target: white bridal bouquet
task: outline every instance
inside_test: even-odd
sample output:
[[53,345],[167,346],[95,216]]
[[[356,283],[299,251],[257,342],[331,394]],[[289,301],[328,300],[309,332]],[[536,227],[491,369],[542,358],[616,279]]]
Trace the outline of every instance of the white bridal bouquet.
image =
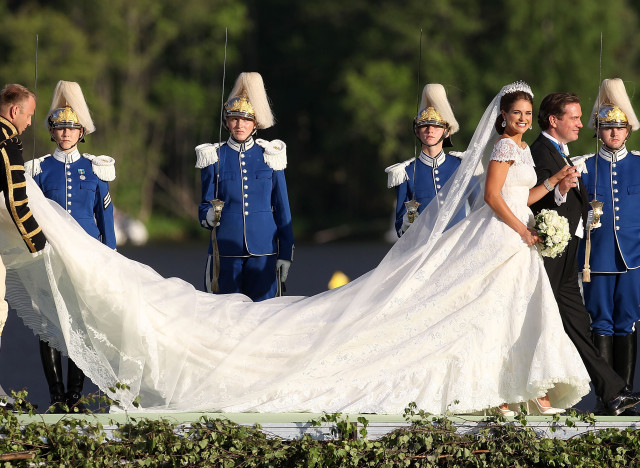
[[571,237],[569,230],[569,224],[567,218],[561,216],[554,210],[543,209],[540,213],[535,216],[535,223],[534,227],[538,232],[541,241],[537,246],[540,253],[543,257],[549,257],[554,258],[562,253],[565,249]]

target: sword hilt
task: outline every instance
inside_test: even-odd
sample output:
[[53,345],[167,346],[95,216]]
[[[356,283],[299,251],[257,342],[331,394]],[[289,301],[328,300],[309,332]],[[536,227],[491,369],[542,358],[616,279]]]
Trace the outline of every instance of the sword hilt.
[[407,211],[407,218],[409,222],[409,223],[413,223],[418,214],[418,208],[421,203],[415,200],[411,200],[404,203]]
[[209,202],[212,206],[214,211],[214,221],[215,219],[214,227],[220,221],[221,215],[222,210],[225,203],[224,201],[217,199],[212,199],[214,200],[209,200]]

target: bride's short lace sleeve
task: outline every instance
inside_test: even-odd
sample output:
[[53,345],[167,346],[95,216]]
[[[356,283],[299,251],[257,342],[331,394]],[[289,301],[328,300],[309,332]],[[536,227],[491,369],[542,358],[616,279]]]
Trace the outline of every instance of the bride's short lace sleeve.
[[510,161],[519,162],[523,159],[519,156],[521,152],[516,143],[512,140],[508,138],[503,138],[498,140],[494,146],[490,159],[493,160],[503,162]]
[[499,161],[503,162],[508,161],[514,161],[515,165],[523,164],[524,163],[535,167],[528,145],[521,149],[514,141],[509,138],[502,138],[496,142],[492,151],[491,160]]

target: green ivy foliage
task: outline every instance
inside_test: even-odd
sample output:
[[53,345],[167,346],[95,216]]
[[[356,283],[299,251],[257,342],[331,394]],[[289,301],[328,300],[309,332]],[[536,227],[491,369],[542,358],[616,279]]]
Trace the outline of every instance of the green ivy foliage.
[[[367,438],[368,420],[359,416],[355,422],[340,414],[326,414],[310,423],[314,426],[330,423],[332,427],[332,440],[316,441],[308,434],[296,440],[286,440],[266,434],[258,424],[252,427],[239,425],[224,419],[204,417],[188,426],[178,427],[169,421],[130,417],[126,423],[118,423],[112,436],[107,438],[103,425],[69,415],[52,425],[43,422],[20,423],[18,415],[7,411],[0,413],[0,466],[49,466],[100,467],[123,466],[188,467],[212,466],[229,467],[397,467],[459,466],[480,467],[579,466],[598,467],[637,466],[640,461],[640,442],[638,431],[613,429],[593,430],[580,437],[566,439],[541,437],[527,425],[526,413],[517,418],[517,424],[506,422],[503,417],[487,417],[480,430],[461,435],[448,417],[437,417],[416,409],[415,404],[410,404],[403,415],[410,425],[373,440]],[[571,412],[563,423],[570,427],[578,420],[594,423],[594,415]],[[25,401],[26,395],[19,392],[17,399],[24,411],[36,417],[34,409]]]

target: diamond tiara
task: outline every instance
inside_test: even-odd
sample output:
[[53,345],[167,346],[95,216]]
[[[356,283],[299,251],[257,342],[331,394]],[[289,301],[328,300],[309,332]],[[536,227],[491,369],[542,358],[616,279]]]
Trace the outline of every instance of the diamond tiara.
[[534,96],[532,91],[530,87],[526,82],[522,81],[517,81],[503,87],[500,93],[500,96],[504,96],[504,95],[520,91],[524,92],[528,94],[533,98]]

